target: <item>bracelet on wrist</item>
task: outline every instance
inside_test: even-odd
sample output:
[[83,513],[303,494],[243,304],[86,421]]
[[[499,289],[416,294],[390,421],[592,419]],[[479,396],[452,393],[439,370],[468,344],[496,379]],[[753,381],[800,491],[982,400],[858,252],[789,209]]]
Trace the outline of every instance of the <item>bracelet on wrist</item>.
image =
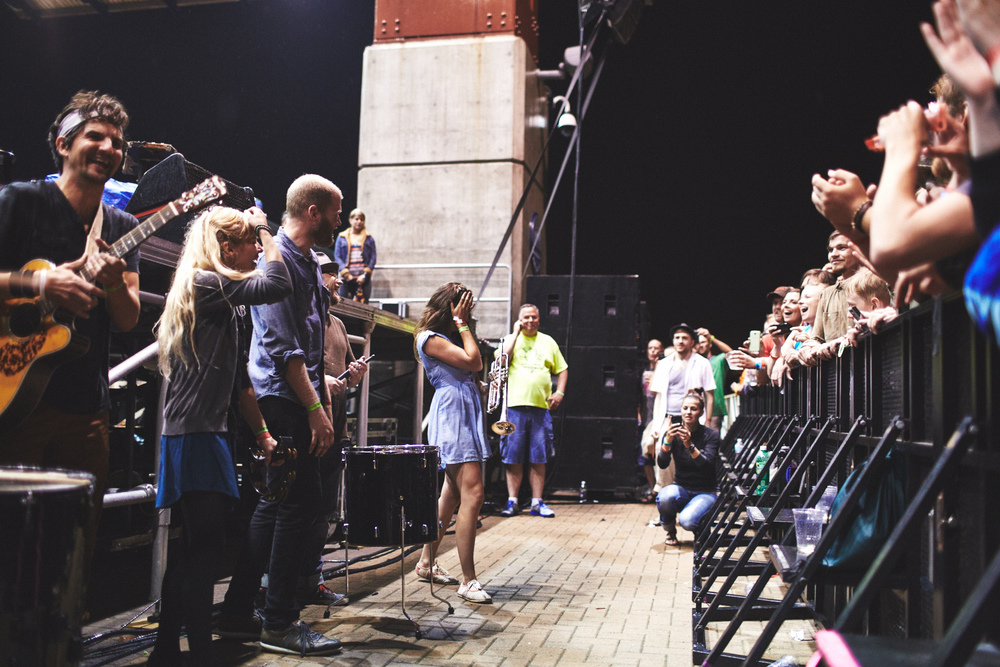
[[861,235],[867,237],[868,235],[863,229],[862,224],[865,213],[870,209],[873,204],[873,201],[869,199],[860,205],[854,213],[852,219],[851,224],[852,230]]
[[322,403],[320,401],[316,401],[316,402],[309,406],[307,406],[307,412],[313,412],[321,408],[322,407]]
[[257,242],[262,244],[261,231],[266,231],[273,236],[273,234],[269,226],[265,224],[266,225],[259,225],[255,227],[254,232]]
[[470,328],[468,326],[463,324],[463,325],[458,327],[458,332],[460,333],[465,332],[469,332]]
[[271,437],[270,433],[266,429],[257,435],[256,440],[258,444]]
[[122,288],[125,283],[124,278],[121,278],[118,283],[111,287],[105,289],[105,293],[109,294],[118,290]]
[[268,428],[266,425],[261,428],[254,431],[255,436],[258,436],[264,433],[268,432]]
[[13,271],[8,274],[8,280],[7,289],[12,298],[29,298],[34,297],[37,293],[34,282],[36,271],[32,270],[25,270],[23,271]]
[[558,394],[561,396],[565,396],[564,392],[558,389],[553,393]]

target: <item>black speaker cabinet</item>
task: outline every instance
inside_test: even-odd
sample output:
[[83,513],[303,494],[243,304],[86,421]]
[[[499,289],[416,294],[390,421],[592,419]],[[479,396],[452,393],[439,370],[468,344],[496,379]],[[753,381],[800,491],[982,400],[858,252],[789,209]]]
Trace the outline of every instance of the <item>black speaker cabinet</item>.
[[579,489],[581,482],[586,482],[586,489],[595,491],[632,493],[637,485],[638,468],[637,419],[573,417],[567,414],[560,415],[556,412],[553,425],[556,442],[556,459],[551,463],[553,467],[551,480],[548,484],[549,489]]
[[[645,334],[642,330],[645,323],[640,302],[639,276],[576,276],[574,283],[573,324],[570,346],[637,347],[646,343]],[[541,323],[540,330],[554,337],[561,345],[565,345],[569,313],[570,276],[554,275],[550,276],[528,276],[526,284],[526,302],[536,305],[539,309]]]
[[[182,154],[174,153],[144,173],[125,210],[141,219],[177,198],[184,193],[213,175],[207,170],[186,160]],[[255,202],[252,189],[239,186],[224,179],[228,192],[219,203],[241,210],[254,206]],[[156,232],[155,236],[182,246],[187,228],[195,214],[185,214],[171,221]]]
[[581,347],[575,346],[564,352],[569,366],[569,379],[565,399],[560,409],[565,409],[567,415],[578,417],[594,417],[635,418],[638,413],[641,367],[644,363],[643,357],[635,347]]

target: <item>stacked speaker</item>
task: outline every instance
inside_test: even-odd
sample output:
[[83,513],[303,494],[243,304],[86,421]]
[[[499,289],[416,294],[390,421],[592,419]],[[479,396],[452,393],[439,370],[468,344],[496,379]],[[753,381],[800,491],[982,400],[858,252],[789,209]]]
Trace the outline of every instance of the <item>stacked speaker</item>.
[[569,366],[569,377],[565,401],[553,414],[556,456],[549,468],[548,489],[579,489],[582,481],[589,491],[631,492],[637,484],[637,422],[641,378],[648,327],[644,303],[640,301],[639,276],[574,276],[570,309],[571,276],[536,276],[527,278],[526,301],[538,307],[541,321],[539,330],[553,337],[560,346]]

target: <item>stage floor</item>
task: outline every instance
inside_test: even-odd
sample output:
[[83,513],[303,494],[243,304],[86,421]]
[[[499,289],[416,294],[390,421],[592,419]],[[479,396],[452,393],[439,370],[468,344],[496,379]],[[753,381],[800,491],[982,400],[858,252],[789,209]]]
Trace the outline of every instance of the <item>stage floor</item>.
[[[338,656],[306,658],[261,652],[257,645],[214,641],[220,666],[240,665],[288,667],[301,664],[371,666],[400,664],[525,666],[620,665],[680,667],[691,664],[691,534],[680,530],[681,548],[664,547],[662,528],[647,525],[656,513],[653,504],[584,504],[556,499],[550,505],[557,515],[549,520],[524,514],[511,518],[485,516],[475,544],[479,578],[493,598],[493,605],[474,605],[457,598],[456,587],[435,587],[435,591],[450,602],[456,612],[450,616],[445,605],[430,597],[427,582],[420,582],[412,575],[417,553],[405,559],[406,609],[424,633],[419,641],[401,611],[400,563],[396,562],[366,573],[350,573],[350,605],[333,608],[330,619],[322,619],[324,607],[307,607],[301,616],[313,629],[341,640],[345,646]],[[804,664],[813,649],[811,624],[799,621],[785,624],[765,658],[773,659],[792,653]],[[727,651],[744,654],[751,646],[762,624],[748,622]],[[439,563],[453,573],[460,573],[453,535],[444,539]],[[141,610],[88,625],[85,636],[118,627]],[[145,664],[145,652],[110,664],[118,666]],[[333,589],[344,593],[343,577],[331,581]],[[800,628],[807,641],[795,641],[790,634]],[[720,624],[710,629],[709,641],[725,628]],[[225,593],[226,581],[216,587],[217,600]],[[329,553],[327,559],[343,558],[343,551]]]

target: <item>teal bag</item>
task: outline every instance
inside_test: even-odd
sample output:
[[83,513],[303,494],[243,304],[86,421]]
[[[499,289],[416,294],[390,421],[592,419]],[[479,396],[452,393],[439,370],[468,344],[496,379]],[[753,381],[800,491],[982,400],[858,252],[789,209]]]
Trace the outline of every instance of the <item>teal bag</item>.
[[[905,512],[905,456],[894,447],[887,455],[881,479],[874,486],[863,493],[857,506],[854,521],[846,531],[836,536],[823,561],[823,566],[851,570],[864,570],[868,568]],[[830,512],[833,517],[855,487],[865,467],[861,465],[850,474],[834,500]]]

